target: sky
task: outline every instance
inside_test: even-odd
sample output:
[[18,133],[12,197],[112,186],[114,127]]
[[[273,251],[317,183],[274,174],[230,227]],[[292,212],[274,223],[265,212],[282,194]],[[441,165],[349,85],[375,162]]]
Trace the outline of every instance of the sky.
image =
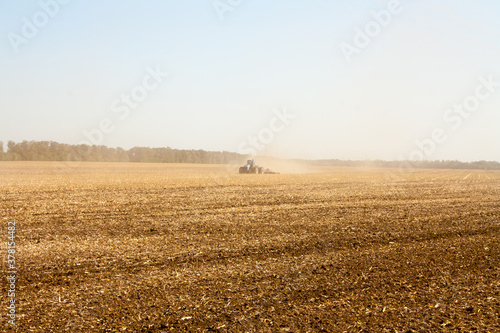
[[362,0],[188,0],[98,1],[66,0],[14,1],[0,0],[0,141],[44,140],[72,144],[95,144],[128,149],[137,146],[233,151],[246,154],[309,159],[457,160],[464,161],[487,160],[500,161],[500,1]]

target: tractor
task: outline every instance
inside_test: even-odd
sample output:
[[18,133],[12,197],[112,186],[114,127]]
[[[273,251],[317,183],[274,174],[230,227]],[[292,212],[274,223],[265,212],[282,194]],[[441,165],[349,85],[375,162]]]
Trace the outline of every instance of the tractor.
[[263,167],[256,165],[254,160],[253,159],[251,160],[247,160],[247,164],[239,168],[239,173],[242,174],[280,174],[277,172],[271,171],[269,168],[265,169]]
[[263,167],[258,167],[260,166],[256,165],[254,160],[247,160],[247,164],[239,168],[239,173],[242,174],[259,174],[263,173],[264,170]]

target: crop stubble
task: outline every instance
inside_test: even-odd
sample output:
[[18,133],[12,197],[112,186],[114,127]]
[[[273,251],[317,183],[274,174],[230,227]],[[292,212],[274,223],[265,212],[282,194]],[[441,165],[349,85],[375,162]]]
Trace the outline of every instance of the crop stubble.
[[[0,168],[3,232],[7,238],[7,220],[17,221],[17,259],[19,263],[18,302],[16,329],[21,332],[138,331],[302,332],[449,331],[500,331],[500,269],[499,242],[500,172],[435,170],[418,170],[402,173],[389,169],[319,168],[308,174],[260,175],[236,175],[236,167],[191,165],[97,163],[65,164],[31,162],[2,162]],[[3,327],[9,327],[5,310],[1,317]],[[2,291],[7,289],[6,279],[2,279]]]

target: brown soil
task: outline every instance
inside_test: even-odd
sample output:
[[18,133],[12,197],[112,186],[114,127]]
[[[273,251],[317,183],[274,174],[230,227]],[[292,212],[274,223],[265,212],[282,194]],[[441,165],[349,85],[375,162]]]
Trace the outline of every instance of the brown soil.
[[[325,169],[323,174],[237,175],[237,168],[186,165],[10,163],[0,164],[0,184],[3,243],[7,242],[7,221],[16,221],[16,258],[19,268],[17,287],[18,316],[14,329],[20,332],[183,332],[483,332],[500,332],[500,172],[429,170],[400,173],[396,170]],[[2,277],[2,298],[1,328],[13,329],[7,322],[7,281]],[[6,250],[3,246],[3,275],[6,271]]]

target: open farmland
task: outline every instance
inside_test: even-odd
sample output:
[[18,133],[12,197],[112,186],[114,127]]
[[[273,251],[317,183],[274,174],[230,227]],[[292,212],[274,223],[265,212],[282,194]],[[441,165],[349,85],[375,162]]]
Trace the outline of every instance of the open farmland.
[[[500,172],[467,170],[416,170],[404,172],[390,169],[318,168],[306,173],[271,175],[237,175],[237,166],[102,163],[0,162],[0,183],[3,245],[7,240],[7,221],[16,221],[16,258],[19,268],[17,287],[18,316],[15,327],[20,332],[94,332],[109,331],[166,332],[193,331],[208,332],[396,332],[462,331],[499,332],[500,326]],[[7,327],[7,281],[2,277],[2,327]],[[6,246],[2,250],[4,276],[6,271]]]

